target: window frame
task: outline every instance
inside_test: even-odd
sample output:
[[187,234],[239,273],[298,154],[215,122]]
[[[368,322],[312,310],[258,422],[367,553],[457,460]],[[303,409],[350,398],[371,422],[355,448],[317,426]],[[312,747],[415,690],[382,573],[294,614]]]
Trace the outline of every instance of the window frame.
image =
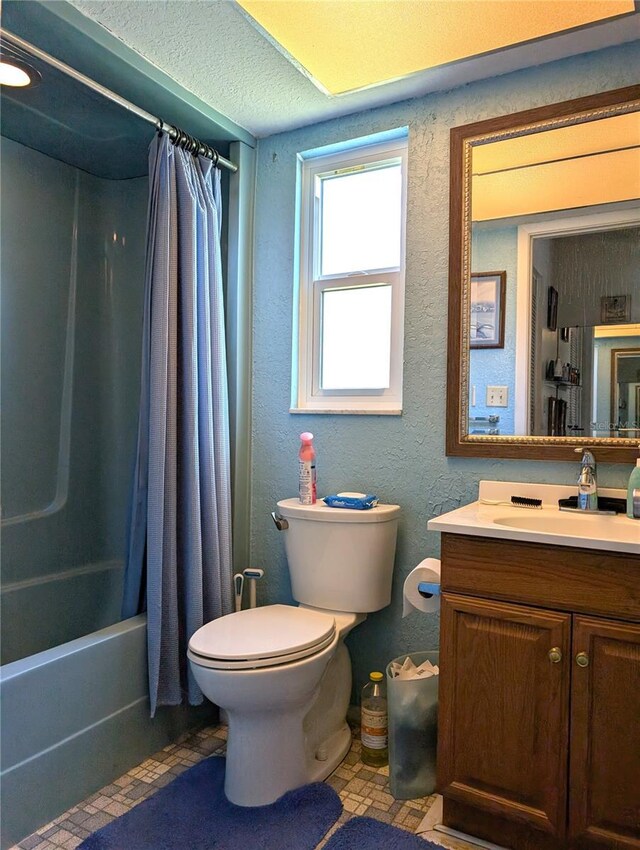
[[[298,299],[294,309],[294,343],[292,400],[291,413],[333,413],[398,415],[402,413],[402,403],[407,187],[408,138],[404,136],[387,142],[362,145],[347,151],[307,157],[299,155],[301,166],[300,178]],[[357,273],[320,275],[321,245],[321,205],[317,187],[323,179],[341,174],[384,167],[399,163],[401,171],[400,263],[398,267],[364,270]],[[322,293],[328,289],[362,288],[376,284],[391,284],[390,387],[385,389],[324,390],[320,387],[321,351]]]

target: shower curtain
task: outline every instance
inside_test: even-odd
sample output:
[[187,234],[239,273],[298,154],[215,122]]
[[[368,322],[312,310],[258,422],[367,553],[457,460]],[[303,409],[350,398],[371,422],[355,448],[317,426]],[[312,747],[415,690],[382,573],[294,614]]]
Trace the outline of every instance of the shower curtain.
[[180,704],[185,691],[192,706],[204,700],[187,664],[186,651],[189,638],[201,625],[232,610],[231,573],[231,514],[228,405],[220,238],[221,228],[221,195],[220,172],[209,159],[194,156],[173,145],[165,134],[155,138],[150,148],[149,167],[150,188],[148,214],[141,396],[133,491],[129,520],[123,608],[123,618],[147,610],[149,683],[152,717],[157,706]]

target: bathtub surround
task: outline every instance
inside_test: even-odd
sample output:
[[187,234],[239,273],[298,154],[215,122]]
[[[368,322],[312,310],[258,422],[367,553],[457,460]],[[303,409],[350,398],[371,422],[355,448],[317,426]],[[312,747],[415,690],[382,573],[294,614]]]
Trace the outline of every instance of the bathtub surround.
[[225,797],[223,788],[226,758],[213,756],[186,771],[151,798],[94,834],[81,844],[79,850],[150,850],[181,850],[215,844],[216,850],[242,850],[255,844],[258,834],[261,850],[313,850],[342,812],[342,805],[336,792],[325,783],[314,783],[287,793],[271,805],[245,809],[233,805]]
[[[297,434],[310,429],[323,460],[318,479],[318,496],[346,490],[361,491],[373,488],[382,501],[402,506],[391,607],[371,616],[348,640],[354,668],[354,697],[372,669],[405,652],[438,648],[438,618],[413,615],[402,621],[402,585],[407,573],[425,557],[438,554],[438,535],[426,531],[426,520],[476,498],[479,478],[563,483],[572,482],[578,474],[573,464],[444,457],[448,263],[449,130],[456,125],[636,83],[640,51],[638,42],[560,61],[273,136],[259,141],[256,194],[253,363],[253,468],[251,564],[264,568],[269,578],[259,590],[259,604],[291,599],[282,541],[268,514],[283,494],[295,495]],[[296,268],[296,177],[297,153],[407,125],[409,137],[404,390],[403,416],[289,415],[292,328],[297,321],[293,297]],[[625,465],[599,465],[602,486],[625,486],[630,471]]]
[[2,662],[8,663],[110,625],[119,619],[126,515],[139,386],[140,331],[142,311],[142,286],[132,286],[130,281],[143,278],[147,178],[106,181],[2,137],[2,516]]
[[158,705],[180,705],[185,688],[190,705],[199,705],[204,698],[185,662],[187,643],[192,634],[204,624],[233,610],[231,583],[231,513],[228,403],[221,249],[222,210],[220,169],[203,156],[195,157],[174,145],[166,133],[151,141],[149,163],[150,192],[147,246],[141,394],[133,495],[128,536],[123,617],[130,617],[147,608],[149,684],[152,717]]

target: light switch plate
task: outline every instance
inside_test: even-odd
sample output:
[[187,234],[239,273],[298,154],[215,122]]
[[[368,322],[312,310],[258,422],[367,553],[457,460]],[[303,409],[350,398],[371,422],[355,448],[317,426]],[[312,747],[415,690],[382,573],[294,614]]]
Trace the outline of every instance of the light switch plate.
[[487,386],[486,393],[486,406],[491,407],[508,407],[508,386]]

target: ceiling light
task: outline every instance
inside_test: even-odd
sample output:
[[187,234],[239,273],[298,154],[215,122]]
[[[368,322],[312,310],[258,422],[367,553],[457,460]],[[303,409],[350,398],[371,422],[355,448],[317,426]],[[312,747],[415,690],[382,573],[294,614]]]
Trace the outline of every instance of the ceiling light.
[[41,78],[40,73],[26,63],[11,57],[3,56],[0,60],[0,85],[4,86],[17,87],[23,88],[37,84]]
[[353,0],[315,0],[311,3],[295,0],[235,0],[259,31],[326,94],[338,95],[396,80],[431,69],[588,26],[635,12],[634,0],[503,0]]

